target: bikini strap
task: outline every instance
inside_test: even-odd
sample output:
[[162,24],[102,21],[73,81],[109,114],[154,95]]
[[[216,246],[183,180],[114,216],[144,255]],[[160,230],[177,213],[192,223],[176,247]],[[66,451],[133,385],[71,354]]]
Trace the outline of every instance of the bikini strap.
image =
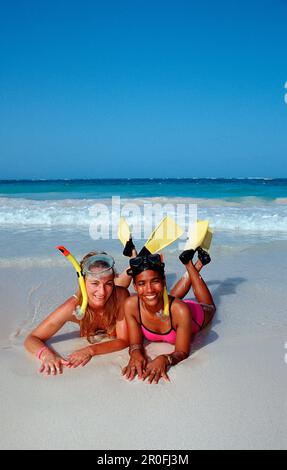
[[140,325],[143,325],[141,315],[140,301],[138,296],[138,305],[139,317]]
[[[174,329],[172,319],[172,315],[171,308],[172,304],[175,299],[174,295],[173,297],[172,295],[171,298],[169,302],[169,312],[170,318],[171,328]],[[144,326],[142,320],[141,314],[140,301],[138,296],[138,305],[139,317],[140,325]]]

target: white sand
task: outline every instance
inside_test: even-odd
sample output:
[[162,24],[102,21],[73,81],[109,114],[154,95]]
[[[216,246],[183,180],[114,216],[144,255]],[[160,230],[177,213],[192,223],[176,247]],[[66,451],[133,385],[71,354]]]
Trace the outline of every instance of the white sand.
[[[211,330],[197,337],[192,347],[193,352],[188,359],[170,370],[171,383],[152,385],[138,381],[128,382],[121,377],[121,369],[128,361],[127,350],[93,359],[85,368],[65,370],[63,376],[47,377],[37,374],[38,361],[23,351],[23,339],[28,329],[73,291],[73,273],[66,268],[0,269],[2,311],[1,315],[0,360],[1,385],[0,396],[0,449],[269,449],[287,449],[287,365],[284,361],[287,326],[286,313],[287,295],[286,282],[287,242],[275,242],[251,248],[214,249],[212,264],[206,268],[206,277],[218,305],[218,312]],[[65,355],[86,341],[76,337],[75,328],[69,328],[54,338],[53,347]],[[170,350],[170,345],[156,344],[147,346],[151,355]],[[182,272],[173,253],[168,263],[168,272]]]

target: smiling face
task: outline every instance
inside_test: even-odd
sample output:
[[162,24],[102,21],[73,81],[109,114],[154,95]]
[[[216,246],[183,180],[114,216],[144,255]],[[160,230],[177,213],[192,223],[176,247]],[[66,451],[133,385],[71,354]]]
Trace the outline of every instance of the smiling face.
[[114,286],[114,272],[109,272],[106,276],[102,275],[98,277],[96,275],[98,268],[91,268],[91,272],[95,272],[95,276],[91,275],[87,275],[85,280],[88,297],[89,304],[91,307],[98,308],[104,307],[104,306],[109,299],[112,294]]
[[163,294],[165,283],[164,279],[157,271],[149,270],[145,270],[136,276],[134,282],[134,287],[138,295],[138,296],[147,307],[156,308],[161,308],[163,300]]

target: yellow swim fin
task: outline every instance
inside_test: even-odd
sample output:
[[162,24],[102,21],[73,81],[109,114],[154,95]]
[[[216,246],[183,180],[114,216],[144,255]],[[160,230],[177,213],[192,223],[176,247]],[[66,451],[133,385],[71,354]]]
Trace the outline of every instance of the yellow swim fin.
[[143,250],[146,249],[152,254],[154,254],[160,251],[175,241],[184,233],[182,229],[170,216],[166,216],[159,224],[151,234],[144,246]]
[[212,230],[208,228],[206,235],[201,245],[202,248],[206,251],[208,251],[210,247],[212,239],[213,234]]
[[201,247],[206,250],[208,250],[210,246],[212,238],[213,233],[209,228],[209,224],[207,220],[199,220],[194,224],[193,224],[190,230],[187,242],[185,248],[185,250],[191,249],[195,250],[196,248]]
[[120,220],[118,230],[118,237],[121,242],[123,245],[125,247],[131,236],[130,230],[128,225],[124,217],[121,217]]

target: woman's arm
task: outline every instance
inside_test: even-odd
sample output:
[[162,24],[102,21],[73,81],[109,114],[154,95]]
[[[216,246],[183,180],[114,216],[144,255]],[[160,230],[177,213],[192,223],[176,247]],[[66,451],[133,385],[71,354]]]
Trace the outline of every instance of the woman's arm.
[[53,374],[54,376],[57,372],[62,373],[62,365],[68,363],[44,343],[49,339],[58,331],[60,330],[67,321],[75,321],[73,314],[78,301],[75,298],[71,297],[65,303],[60,306],[38,325],[27,337],[24,343],[26,350],[35,355],[42,361],[41,365],[40,372],[44,372],[48,375]]
[[118,314],[116,324],[116,339],[98,344],[89,346],[92,355],[104,354],[117,351],[125,348],[129,345],[129,341],[128,330],[126,321],[124,313],[124,304],[127,298],[129,298],[129,293],[126,289],[122,288],[118,288],[118,292],[119,300],[118,298],[119,305]]
[[[174,352],[170,355],[174,361],[169,365],[174,365],[189,356],[191,339],[192,335],[192,315],[188,306],[182,301],[176,298],[172,305],[173,319],[174,326],[176,330],[176,339],[175,348]],[[179,360],[175,361],[177,357]]]
[[118,313],[116,323],[116,339],[111,340],[96,344],[90,345],[74,352],[68,356],[69,361],[69,365],[74,368],[80,366],[84,366],[93,356],[98,355],[106,354],[118,351],[123,349],[127,347],[129,343],[127,326],[124,314],[124,304],[125,300],[129,297],[129,293],[126,288],[117,287],[118,305],[119,303]]
[[130,352],[130,360],[127,366],[123,368],[122,374],[130,380],[133,380],[136,374],[138,374],[139,378],[142,378],[144,369],[146,364],[146,360],[144,352],[142,334],[140,325],[137,317],[138,307],[138,296],[133,296],[125,300],[124,308],[125,316],[127,323],[128,330],[130,343],[129,354]]
[[172,305],[173,326],[176,330],[176,341],[174,353],[160,355],[148,363],[144,375],[144,379],[149,378],[149,383],[158,383],[161,377],[168,381],[169,379],[167,372],[168,367],[175,365],[188,357],[190,348],[191,336],[192,320],[189,308],[185,303],[178,299],[175,299]]

